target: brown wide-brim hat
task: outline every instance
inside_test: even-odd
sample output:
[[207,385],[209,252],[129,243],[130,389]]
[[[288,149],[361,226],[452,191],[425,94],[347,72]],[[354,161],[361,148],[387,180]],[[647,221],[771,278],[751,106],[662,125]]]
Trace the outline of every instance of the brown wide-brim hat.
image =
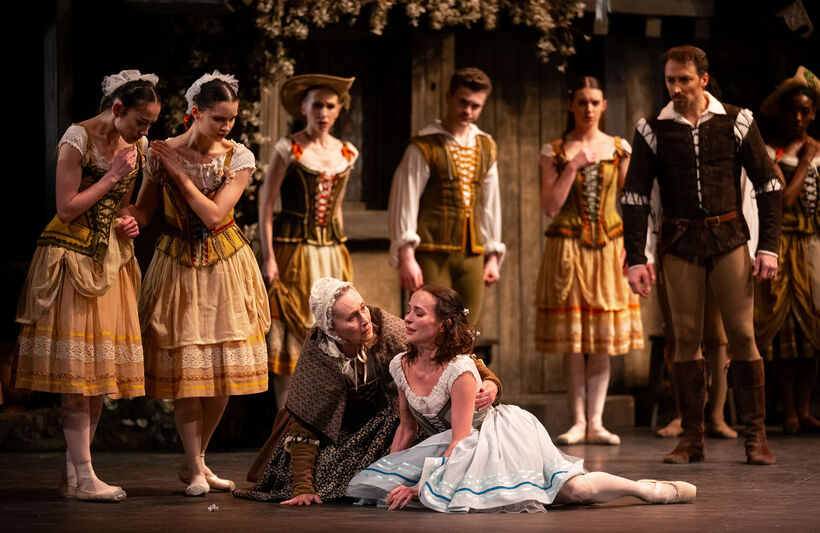
[[326,87],[336,93],[343,108],[348,109],[350,100],[349,91],[356,77],[345,78],[321,74],[304,74],[291,77],[283,83],[280,94],[282,105],[291,116],[298,118],[302,116],[301,105],[308,90],[317,87]]
[[780,114],[780,99],[784,93],[796,87],[803,86],[807,87],[816,93],[820,96],[820,83],[815,75],[809,70],[802,66],[799,66],[795,75],[782,81],[772,93],[768,95],[761,105],[761,111],[764,115],[771,116],[776,116]]

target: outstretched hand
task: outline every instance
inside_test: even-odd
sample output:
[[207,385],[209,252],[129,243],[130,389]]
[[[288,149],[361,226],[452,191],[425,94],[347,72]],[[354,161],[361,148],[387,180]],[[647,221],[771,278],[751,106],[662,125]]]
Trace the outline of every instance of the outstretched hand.
[[322,504],[323,502],[318,495],[314,494],[301,494],[289,500],[284,501],[279,503],[282,505],[310,506],[312,504]]
[[418,487],[409,487],[401,485],[389,492],[386,499],[388,510],[402,509],[411,501],[418,500]]

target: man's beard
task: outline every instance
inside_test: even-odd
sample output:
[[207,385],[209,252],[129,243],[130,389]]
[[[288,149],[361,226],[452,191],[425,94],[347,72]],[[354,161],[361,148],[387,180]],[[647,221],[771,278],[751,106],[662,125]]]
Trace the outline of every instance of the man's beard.
[[682,114],[689,110],[691,106],[689,100],[673,100],[673,107],[676,112]]

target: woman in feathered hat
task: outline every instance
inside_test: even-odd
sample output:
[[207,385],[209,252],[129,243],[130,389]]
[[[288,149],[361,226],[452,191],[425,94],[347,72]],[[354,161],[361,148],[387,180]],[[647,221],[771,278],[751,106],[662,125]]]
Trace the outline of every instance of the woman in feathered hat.
[[[308,302],[311,287],[317,279],[328,276],[351,282],[353,273],[351,258],[345,245],[341,207],[347,181],[358,158],[358,152],[352,144],[335,138],[330,132],[341,111],[349,105],[349,91],[355,79],[318,74],[306,74],[289,78],[281,87],[281,101],[287,112],[295,118],[305,120],[306,126],[303,130],[280,139],[276,144],[259,197],[259,228],[263,259],[262,274],[269,287],[272,321],[271,331],[268,337],[269,368],[273,375],[278,408],[284,407],[288,387],[304,340],[314,322]],[[274,204],[280,197],[282,210],[274,215]]]
[[761,107],[763,114],[779,117],[780,125],[777,135],[769,141],[766,148],[784,184],[783,209],[779,247],[779,268],[776,278],[757,283],[755,298],[755,332],[760,350],[774,360],[782,400],[784,432],[820,431],[820,422],[808,412],[812,390],[817,375],[820,350],[820,212],[818,208],[818,176],[820,172],[820,143],[808,135],[808,129],[815,117],[820,95],[820,83],[812,72],[800,66],[794,76],[785,80],[766,98]]

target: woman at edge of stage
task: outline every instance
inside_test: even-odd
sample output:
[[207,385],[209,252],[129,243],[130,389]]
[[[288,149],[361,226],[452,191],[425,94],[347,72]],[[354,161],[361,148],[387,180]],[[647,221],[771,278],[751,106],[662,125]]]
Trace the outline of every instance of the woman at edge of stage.
[[157,120],[161,106],[156,87],[158,76],[127,69],[102,80],[103,96],[96,117],[71,125],[58,143],[56,182],[57,214],[41,234],[18,305],[16,321],[22,324],[15,373],[15,387],[57,393],[62,395],[61,421],[66,441],[65,471],[57,490],[63,498],[91,501],[118,502],[127,498],[123,488],[106,484],[97,477],[92,467],[90,448],[102,410],[103,394],[113,398],[129,398],[144,395],[144,372],[137,303],[141,272],[135,258],[132,239],[140,233],[136,222],[126,209],[138,174],[142,172],[149,128]]

